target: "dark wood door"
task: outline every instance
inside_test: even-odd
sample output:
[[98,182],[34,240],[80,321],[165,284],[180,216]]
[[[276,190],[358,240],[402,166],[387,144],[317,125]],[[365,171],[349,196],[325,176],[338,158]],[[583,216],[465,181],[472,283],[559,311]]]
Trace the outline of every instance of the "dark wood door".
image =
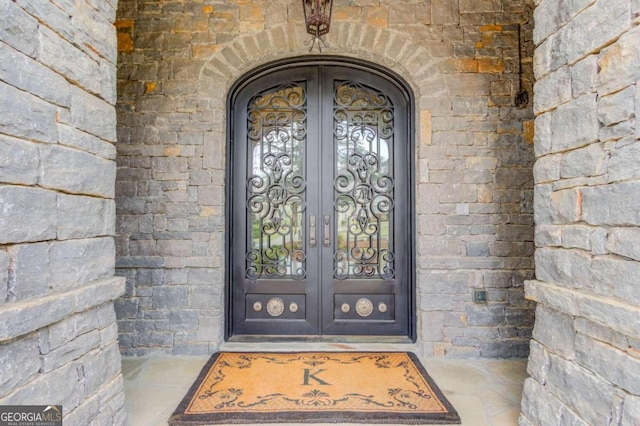
[[313,65],[282,70],[257,78],[245,85],[233,100],[232,181],[230,230],[230,281],[231,335],[311,336],[360,335],[410,336],[412,311],[410,175],[411,167],[407,98],[395,84],[379,75],[340,65]]

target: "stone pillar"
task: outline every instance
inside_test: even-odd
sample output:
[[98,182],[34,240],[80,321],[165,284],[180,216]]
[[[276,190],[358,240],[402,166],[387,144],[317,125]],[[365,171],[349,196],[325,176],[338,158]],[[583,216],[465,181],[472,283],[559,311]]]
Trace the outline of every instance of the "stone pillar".
[[44,1],[0,1],[0,186],[0,397],[0,404],[63,405],[64,424],[124,424],[126,419],[115,313],[112,302],[125,291],[123,279],[114,276],[115,250],[114,238],[115,230],[115,80],[116,40],[114,26],[116,1]]
[[536,131],[535,146],[537,161],[535,165],[536,279],[526,283],[527,298],[538,302],[528,370],[531,376],[525,383],[520,425],[558,425],[562,424],[621,425],[637,424],[640,414],[640,196],[640,65],[640,1],[602,0],[575,3],[552,0],[541,0],[535,10],[535,72],[538,81],[535,88]]

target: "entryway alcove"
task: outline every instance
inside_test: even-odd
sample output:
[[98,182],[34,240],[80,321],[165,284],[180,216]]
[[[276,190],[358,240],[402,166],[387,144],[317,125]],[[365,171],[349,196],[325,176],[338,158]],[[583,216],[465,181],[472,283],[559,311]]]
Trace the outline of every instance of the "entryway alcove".
[[258,336],[301,338],[362,338],[366,336],[381,336],[392,341],[411,341],[415,338],[414,309],[414,229],[412,96],[407,84],[392,73],[369,63],[335,57],[309,57],[268,64],[240,79],[230,91],[227,199],[228,204],[227,227],[228,244],[227,337],[237,340]]

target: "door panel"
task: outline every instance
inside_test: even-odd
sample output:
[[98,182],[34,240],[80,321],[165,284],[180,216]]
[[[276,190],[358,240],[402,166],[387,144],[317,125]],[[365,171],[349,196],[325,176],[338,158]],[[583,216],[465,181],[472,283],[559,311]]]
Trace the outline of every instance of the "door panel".
[[234,104],[232,225],[231,250],[232,254],[231,283],[232,335],[391,335],[408,336],[410,332],[411,306],[409,295],[411,287],[409,183],[410,177],[407,100],[394,84],[380,76],[342,66],[308,66],[273,73],[252,82],[241,90]]
[[231,294],[233,334],[319,334],[317,283],[311,281],[318,275],[318,250],[309,247],[309,224],[307,212],[316,210],[319,202],[317,184],[318,165],[307,160],[318,157],[318,123],[307,118],[319,116],[318,103],[307,98],[310,92],[316,100],[318,88],[317,67],[277,73],[247,86],[236,99],[234,114],[233,174],[233,203]]

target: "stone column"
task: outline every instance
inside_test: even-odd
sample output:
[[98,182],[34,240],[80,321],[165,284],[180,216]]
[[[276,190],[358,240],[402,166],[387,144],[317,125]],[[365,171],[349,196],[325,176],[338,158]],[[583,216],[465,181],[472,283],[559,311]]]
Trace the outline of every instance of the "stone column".
[[63,405],[64,424],[124,424],[126,420],[120,360],[113,302],[124,290],[124,280],[114,276],[115,250],[114,238],[115,230],[115,83],[116,39],[114,26],[116,1],[46,1],[0,1],[0,206],[0,404]]
[[636,424],[640,418],[640,207],[640,85],[640,1],[602,0],[586,2],[539,1],[535,13],[535,71],[538,82],[535,88],[536,131],[535,146],[537,161],[535,165],[536,279],[526,283],[527,298],[538,302],[528,370],[531,376],[525,383],[520,425],[592,424],[627,425]]

